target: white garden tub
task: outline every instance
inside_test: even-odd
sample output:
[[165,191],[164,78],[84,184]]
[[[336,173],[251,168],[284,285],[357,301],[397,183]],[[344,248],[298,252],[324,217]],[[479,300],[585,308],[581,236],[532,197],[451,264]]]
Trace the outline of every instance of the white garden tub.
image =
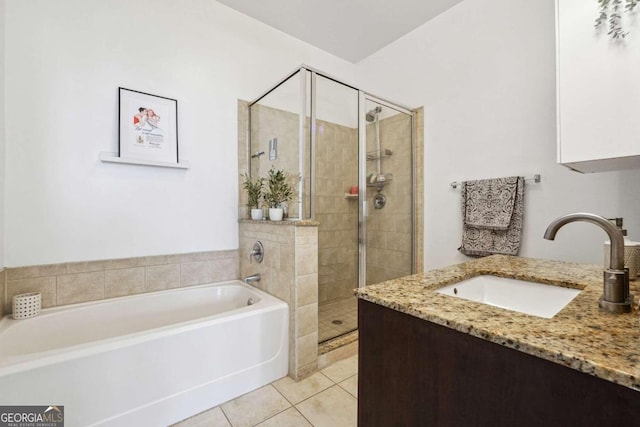
[[[162,426],[178,421],[285,376],[288,369],[288,308],[286,303],[239,281],[231,281],[46,309],[39,316],[24,320],[13,320],[9,315],[0,321],[0,405],[65,405],[65,426],[111,425],[122,426]],[[250,297],[255,304],[247,305]]]

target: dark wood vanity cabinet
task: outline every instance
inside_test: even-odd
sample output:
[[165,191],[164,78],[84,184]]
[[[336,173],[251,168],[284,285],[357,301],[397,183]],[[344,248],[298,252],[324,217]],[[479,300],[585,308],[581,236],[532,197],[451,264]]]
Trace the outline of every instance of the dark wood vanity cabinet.
[[359,356],[358,425],[363,427],[384,426],[576,426],[591,426],[640,425],[640,392],[587,374],[372,303],[359,299]]

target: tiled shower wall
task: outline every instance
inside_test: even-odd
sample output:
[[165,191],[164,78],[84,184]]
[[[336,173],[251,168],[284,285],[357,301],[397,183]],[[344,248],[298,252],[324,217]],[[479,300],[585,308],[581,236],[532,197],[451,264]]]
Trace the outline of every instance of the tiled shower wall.
[[[319,258],[319,303],[351,296],[357,284],[358,247],[357,242],[358,203],[356,199],[344,198],[351,186],[358,184],[358,130],[317,119],[316,148],[316,178],[314,199],[316,218],[318,222]],[[250,153],[264,151],[266,155],[251,159],[251,168],[252,176],[266,176],[268,169],[272,166],[291,172],[298,171],[298,141],[299,115],[294,113],[261,105],[253,105],[251,112],[251,119],[253,132]],[[278,159],[271,161],[268,157],[268,141],[273,138],[278,138]],[[298,217],[297,203],[289,203],[289,217]],[[305,183],[309,183],[309,171],[307,167]],[[241,210],[239,218],[246,218],[246,212]],[[309,149],[305,152],[309,158]],[[247,108],[244,103],[241,108]],[[242,117],[240,110],[238,116]]]
[[[256,103],[251,109],[251,119],[253,132],[251,154],[262,152],[266,153],[251,159],[251,174],[254,178],[258,176],[267,177],[270,168],[280,169],[293,174],[297,173],[299,166],[299,126],[300,115],[286,111],[261,105]],[[298,218],[298,206],[295,198],[288,204],[288,217]],[[276,159],[270,161],[269,140],[278,139]],[[291,183],[297,191],[297,179],[292,178]],[[308,150],[306,153],[308,158]]]
[[351,186],[358,186],[358,134],[357,129],[317,120],[316,147],[316,180],[315,187],[316,219],[319,223],[318,235],[319,247],[319,303],[353,296],[353,289],[357,287],[358,245],[357,241],[358,213],[358,199],[345,197]]
[[[358,200],[345,197],[352,185],[357,185],[358,129],[318,120],[316,138],[316,178],[314,199],[319,241],[319,303],[328,302],[350,296],[357,285],[358,250],[357,245]],[[373,209],[372,201],[377,188],[368,187],[369,212],[367,246],[367,283],[375,283],[411,273],[411,199],[412,195],[411,118],[404,114],[398,114],[380,121],[380,136],[383,148],[390,149],[393,153],[390,157],[382,159],[382,171],[393,174],[395,179],[381,191],[387,198],[387,205],[381,210]],[[253,143],[260,148],[251,147],[251,152],[260,151],[268,152],[268,140],[277,136],[279,143],[279,159],[270,163],[266,154],[252,164],[253,173],[264,175],[271,164],[294,172],[298,167],[298,138],[299,116],[293,113],[264,106],[253,106],[252,120],[256,126]],[[415,193],[416,210],[414,235],[416,240],[414,256],[415,271],[422,271],[423,195],[423,108],[416,110],[415,128],[416,132]],[[375,125],[367,125],[367,152],[375,150]],[[367,173],[376,171],[376,161],[367,161]],[[295,203],[291,203],[290,216],[296,216]],[[241,209],[240,218],[246,218],[246,209]],[[246,132],[246,123],[240,126]],[[241,109],[248,105],[242,102]]]
[[[373,199],[377,192],[375,187],[368,187],[369,215],[367,219],[367,285],[411,274],[412,217],[411,212],[412,206],[411,145],[411,118],[404,114],[398,114],[379,121],[381,149],[390,149],[392,155],[381,159],[381,172],[393,174],[393,180],[382,188],[381,192],[386,198],[386,205],[381,209],[374,209]],[[369,123],[367,127],[367,152],[377,151],[375,131],[375,123]],[[367,173],[377,173],[377,160],[367,160]],[[422,158],[419,158],[418,164],[422,164]]]
[[43,308],[90,301],[194,285],[238,279],[238,250],[227,250],[182,254],[68,263],[11,268],[6,269],[6,285],[3,293],[5,313],[11,313],[11,302],[13,295],[29,292],[40,292],[42,296],[42,304]]
[[0,269],[0,317],[4,316],[5,296],[6,288],[5,284],[6,274],[4,270],[5,269]]

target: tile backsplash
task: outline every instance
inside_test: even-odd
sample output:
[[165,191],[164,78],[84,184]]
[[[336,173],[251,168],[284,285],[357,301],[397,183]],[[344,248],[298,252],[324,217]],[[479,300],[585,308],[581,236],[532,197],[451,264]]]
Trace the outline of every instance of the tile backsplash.
[[43,308],[90,301],[181,287],[236,279],[239,277],[238,250],[225,250],[144,257],[78,262],[10,268],[0,273],[0,314],[11,313],[11,300],[14,295],[29,292],[42,292],[42,304]]

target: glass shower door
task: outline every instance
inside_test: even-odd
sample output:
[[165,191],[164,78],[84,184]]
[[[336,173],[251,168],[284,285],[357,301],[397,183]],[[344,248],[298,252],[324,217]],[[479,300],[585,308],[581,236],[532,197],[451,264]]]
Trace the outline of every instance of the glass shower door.
[[394,106],[365,96],[364,103],[364,130],[360,132],[365,138],[366,153],[364,160],[365,165],[366,198],[365,237],[363,245],[365,270],[365,283],[359,284],[362,286],[402,277],[413,273],[413,264],[414,178],[412,132],[413,126],[411,113]]
[[312,96],[315,100],[316,111],[312,115],[315,119],[315,130],[312,151],[314,170],[312,177],[314,199],[312,203],[315,219],[319,222],[318,235],[318,308],[318,331],[319,343],[331,339],[357,329],[357,303],[352,290],[358,286],[358,90],[319,75],[314,75],[315,86],[312,82]]

